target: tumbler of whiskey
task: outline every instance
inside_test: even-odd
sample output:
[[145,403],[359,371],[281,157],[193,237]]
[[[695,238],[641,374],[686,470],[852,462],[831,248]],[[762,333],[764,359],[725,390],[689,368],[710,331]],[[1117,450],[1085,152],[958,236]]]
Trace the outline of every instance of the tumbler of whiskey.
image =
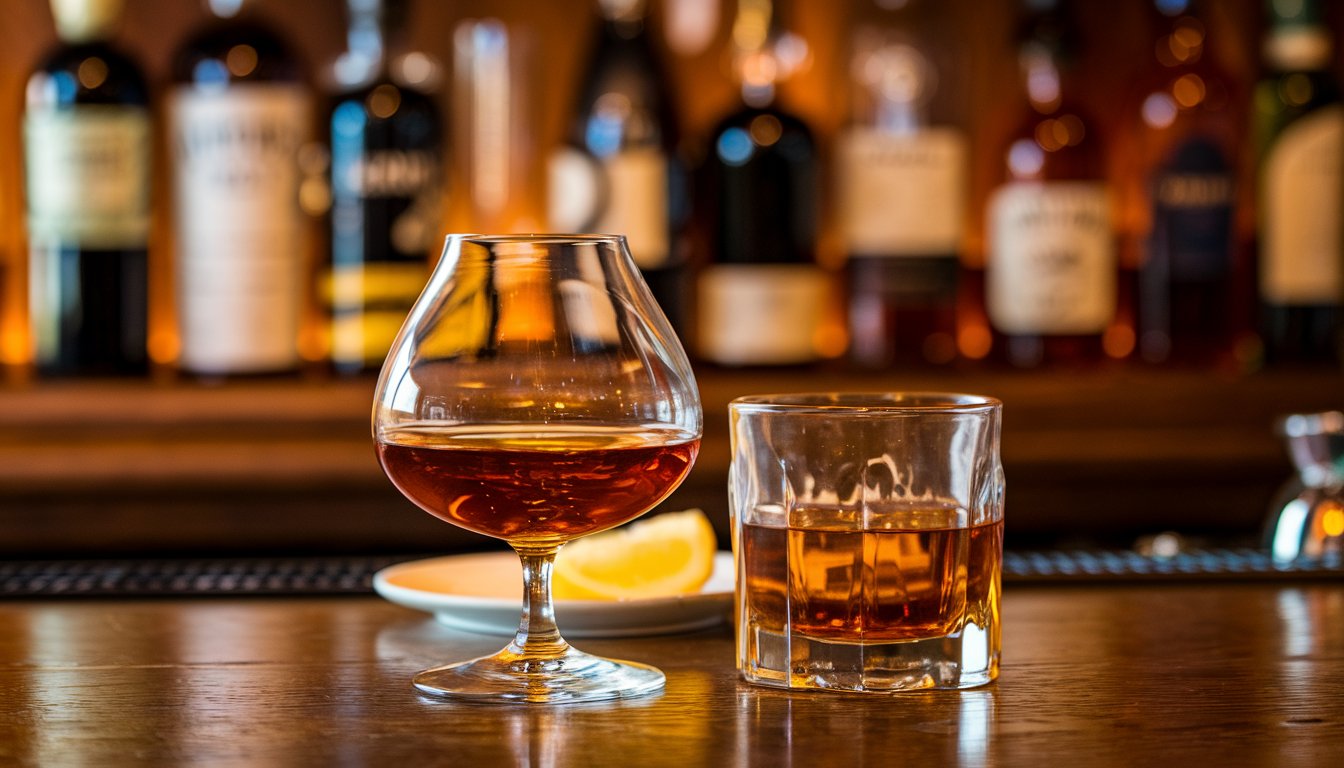
[[730,403],[731,437],[730,504],[737,575],[736,612],[737,665],[749,682],[784,688],[871,692],[969,688],[997,678],[1001,648],[1000,606],[1005,481],[999,455],[1001,402],[985,396],[939,393],[818,393],[743,397]]

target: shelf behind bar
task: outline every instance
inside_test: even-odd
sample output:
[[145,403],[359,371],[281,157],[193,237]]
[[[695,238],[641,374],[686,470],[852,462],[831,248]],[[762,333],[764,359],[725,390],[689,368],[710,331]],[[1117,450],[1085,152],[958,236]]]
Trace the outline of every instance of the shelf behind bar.
[[[372,378],[243,380],[210,385],[189,381],[70,381],[33,383],[0,388],[0,557],[73,556],[107,554],[284,553],[446,551],[481,548],[490,542],[418,512],[389,485],[376,464],[369,431]],[[999,396],[1005,403],[1003,453],[1008,479],[1008,543],[1035,546],[1043,543],[1124,544],[1145,533],[1168,530],[1244,543],[1255,536],[1270,500],[1293,471],[1273,426],[1281,414],[1344,407],[1344,376],[1334,369],[1285,370],[1233,377],[1191,371],[985,372],[856,372],[838,369],[726,371],[708,368],[698,372],[706,414],[703,453],[687,482],[664,504],[668,510],[698,505],[709,512],[727,546],[728,402],[738,395],[807,390],[959,390]]]

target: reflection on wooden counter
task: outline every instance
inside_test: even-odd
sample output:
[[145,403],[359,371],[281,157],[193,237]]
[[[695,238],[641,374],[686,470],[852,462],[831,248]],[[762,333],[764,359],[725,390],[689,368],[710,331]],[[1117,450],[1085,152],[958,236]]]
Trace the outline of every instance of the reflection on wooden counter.
[[737,678],[728,628],[662,637],[584,641],[584,650],[658,665],[668,676],[664,695],[625,703],[579,706],[474,706],[417,697],[408,680],[417,669],[448,659],[493,651],[499,638],[449,631],[426,616],[371,598],[0,602],[0,762],[22,765],[196,764],[291,765],[402,765],[450,753],[459,765],[583,766],[803,766],[807,765],[1114,766],[1157,765],[1315,766],[1337,764],[1344,734],[1344,593],[1332,584],[1256,584],[1010,588],[1004,598],[1004,663],[999,681],[976,690],[879,696],[792,693],[748,686]]
[[[122,553],[432,552],[498,546],[492,541],[442,525],[401,498],[377,468],[369,425],[373,382],[359,380],[255,380],[211,386],[194,383],[74,382],[10,387],[0,392],[0,555],[76,555]],[[1329,368],[1222,378],[1199,373],[1126,371],[1051,375],[1012,373],[963,374],[741,371],[700,371],[706,430],[702,452],[689,478],[662,508],[702,507],[714,520],[727,546],[727,402],[739,395],[803,390],[959,390],[997,396],[1005,402],[1003,455],[1008,478],[1007,547],[1059,542],[1131,544],[1136,536],[1165,530],[1242,541],[1258,536],[1270,500],[1293,472],[1273,423],[1281,414],[1339,408],[1344,400],[1344,376]]]

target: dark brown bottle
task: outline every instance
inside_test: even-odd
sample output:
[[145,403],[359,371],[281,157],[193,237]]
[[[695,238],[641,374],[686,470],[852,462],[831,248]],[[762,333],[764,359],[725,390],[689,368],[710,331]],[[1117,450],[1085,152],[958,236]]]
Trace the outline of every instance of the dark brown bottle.
[[88,0],[82,3],[53,2],[61,44],[42,61],[27,83],[23,126],[26,167],[27,222],[30,251],[30,314],[36,366],[40,373],[77,375],[138,374],[147,371],[147,260],[150,210],[150,126],[148,89],[137,64],[108,43],[122,3],[105,0]]
[[1025,103],[1019,128],[996,157],[1001,166],[1001,184],[990,194],[986,214],[985,309],[993,331],[993,356],[1016,366],[1090,363],[1104,359],[1103,338],[1115,318],[1117,301],[1117,261],[1101,139],[1092,120],[1072,102],[1066,77],[1075,44],[1069,9],[1062,1],[1032,0],[1019,47]]
[[961,122],[960,95],[966,91],[949,28],[954,21],[937,2],[909,2],[896,9],[875,0],[862,0],[857,5],[848,70],[851,78],[853,120],[839,138],[836,160],[838,218],[846,256],[847,307],[850,361],[862,367],[949,364],[956,356],[956,311],[966,203],[968,144]]
[[778,73],[788,68],[781,61],[764,61],[780,55],[775,45],[782,33],[779,2],[742,4],[736,24],[762,33],[738,51],[737,68],[743,103],[719,122],[711,133],[703,175],[701,210],[711,242],[712,260],[698,275],[697,349],[702,359],[728,366],[800,365],[815,362],[821,355],[818,343],[829,285],[816,259],[819,200],[819,162],[816,141],[808,124],[776,103]]
[[1228,368],[1247,367],[1255,350],[1248,342],[1253,285],[1249,255],[1238,229],[1238,199],[1242,186],[1238,154],[1245,140],[1247,120],[1245,93],[1217,62],[1198,0],[1159,0],[1155,5],[1157,28],[1147,72],[1125,112],[1125,125],[1115,153],[1123,167],[1119,177],[1122,265],[1137,275],[1136,340],[1139,356],[1146,362]]

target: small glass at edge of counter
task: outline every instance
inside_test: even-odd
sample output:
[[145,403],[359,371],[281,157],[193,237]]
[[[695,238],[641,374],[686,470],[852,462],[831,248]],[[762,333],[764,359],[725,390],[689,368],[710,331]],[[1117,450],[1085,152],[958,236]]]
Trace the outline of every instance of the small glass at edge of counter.
[[1001,402],[990,397],[937,393],[775,395],[739,398],[730,404],[731,437],[730,504],[738,585],[736,601],[737,665],[744,680],[772,687],[878,693],[980,686],[997,679],[1001,644],[1000,607],[1004,514],[1004,478],[999,456]]

